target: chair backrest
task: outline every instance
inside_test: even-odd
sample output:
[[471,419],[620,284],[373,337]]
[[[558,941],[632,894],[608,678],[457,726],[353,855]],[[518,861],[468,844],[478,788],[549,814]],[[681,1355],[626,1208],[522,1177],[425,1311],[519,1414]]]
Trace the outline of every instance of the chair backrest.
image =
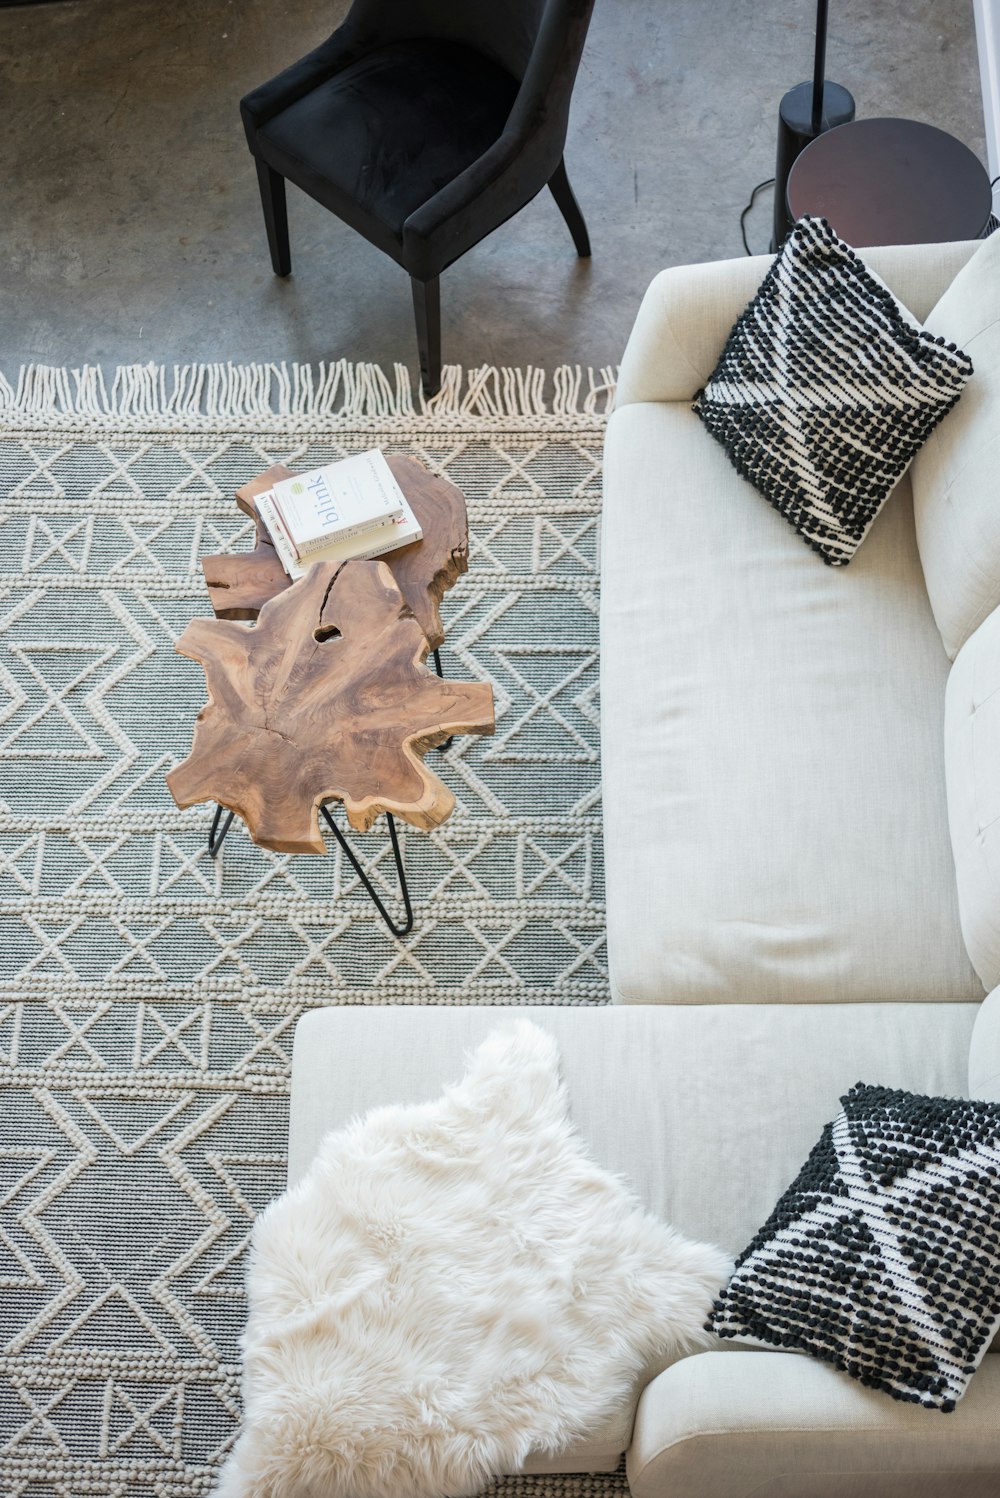
[[523,80],[538,46],[556,44],[569,68],[570,89],[578,65],[594,0],[354,0],[345,24],[362,35],[367,45],[417,38],[431,38],[464,43],[496,61],[516,77]]

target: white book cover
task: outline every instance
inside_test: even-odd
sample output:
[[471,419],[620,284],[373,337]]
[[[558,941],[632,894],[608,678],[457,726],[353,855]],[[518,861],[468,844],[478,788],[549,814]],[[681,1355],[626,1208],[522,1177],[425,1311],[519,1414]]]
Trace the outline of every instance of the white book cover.
[[284,570],[294,580],[303,577],[314,562],[331,562],[338,565],[353,559],[372,559],[422,539],[422,530],[404,497],[402,515],[375,530],[329,544],[301,559],[296,556],[283,529],[274,505],[272,491],[257,495],[255,502],[259,513],[270,535]]
[[404,496],[380,449],[373,449],[317,469],[276,482],[273,488],[273,501],[293,546],[300,557],[339,540],[345,540],[397,519],[403,515]]

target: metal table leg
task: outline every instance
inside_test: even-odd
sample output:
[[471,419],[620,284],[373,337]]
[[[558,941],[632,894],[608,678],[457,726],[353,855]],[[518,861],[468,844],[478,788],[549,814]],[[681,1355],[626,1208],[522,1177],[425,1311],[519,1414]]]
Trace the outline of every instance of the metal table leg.
[[[433,649],[433,657],[437,675],[443,680],[443,673],[439,648]],[[449,749],[454,741],[454,734],[445,741],[445,742],[438,746],[440,752],[444,753]]]
[[[394,820],[390,812],[386,814],[401,894],[405,910],[405,921],[399,925],[395,924],[337,824],[326,806],[322,804],[319,809],[386,924],[394,936],[403,937],[412,930],[414,919],[400,846]],[[208,840],[209,855],[214,859],[218,853],[233,821],[235,813],[230,810],[219,832],[219,824],[226,810],[222,805],[217,805]]]
[[235,813],[230,810],[221,831],[216,836],[221,818],[226,809],[218,803],[208,838],[208,848],[210,855],[214,860],[219,851],[232,823]]
[[398,838],[393,817],[390,813],[386,814],[400,888],[406,914],[405,922],[401,925],[395,924],[325,804],[319,808],[341,847],[392,934],[399,938],[407,935],[413,927],[413,915]]

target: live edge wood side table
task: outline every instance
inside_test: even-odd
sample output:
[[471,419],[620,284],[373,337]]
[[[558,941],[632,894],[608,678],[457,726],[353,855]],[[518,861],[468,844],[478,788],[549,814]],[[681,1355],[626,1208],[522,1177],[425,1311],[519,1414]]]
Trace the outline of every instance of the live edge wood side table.
[[[254,843],[276,851],[321,854],[327,851],[318,820],[323,816],[392,933],[400,937],[412,930],[413,914],[393,815],[425,830],[440,825],[454,808],[455,796],[423,761],[425,753],[459,733],[492,734],[495,726],[491,685],[441,679],[438,649],[444,638],[439,609],[442,595],[468,567],[467,520],[464,499],[455,486],[432,475],[413,458],[389,457],[389,463],[423,529],[423,540],[376,560],[316,564],[294,585],[283,571],[253,503],[255,496],[292,471],[276,465],[237,492],[237,503],[257,521],[256,547],[249,554],[208,557],[203,565],[216,618],[193,619],[176,643],[178,652],[202,664],[210,699],[197,717],[191,754],[167,776],[167,785],[180,808],[211,800],[217,805],[208,848],[214,858],[236,814],[242,818]],[[327,807],[332,799],[342,800],[350,826],[363,832],[386,813],[406,919],[395,925]],[[433,649],[438,673],[425,666]]]

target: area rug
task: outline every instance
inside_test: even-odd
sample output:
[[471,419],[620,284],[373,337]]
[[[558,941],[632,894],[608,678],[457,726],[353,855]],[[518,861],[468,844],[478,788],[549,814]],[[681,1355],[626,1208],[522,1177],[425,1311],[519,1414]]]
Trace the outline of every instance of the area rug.
[[[593,1004],[607,1000],[598,767],[598,553],[601,451],[612,372],[448,369],[440,396],[413,398],[406,371],[340,364],[324,367],[127,368],[108,381],[96,370],[25,370],[16,387],[0,381],[0,1162],[0,1491],[8,1498],[185,1498],[209,1492],[239,1427],[238,1356],[246,1243],[254,1213],[283,1188],[291,1036],[302,1009],[315,1004]],[[459,738],[439,760],[457,810],[438,832],[404,831],[405,858],[417,921],[403,941],[390,936],[342,855],[289,857],[259,850],[236,825],[214,864],[205,846],[211,808],[175,809],[163,777],[189,751],[193,719],[206,698],[202,671],[172,648],[189,618],[209,612],[199,557],[253,543],[232,491],[273,461],[303,468],[372,446],[413,454],[463,488],[470,509],[470,572],[445,599],[445,674],[492,681],[498,718],[493,739]],[[495,1490],[527,1496],[623,1493],[618,1476],[504,1480]],[[353,844],[388,904],[397,898],[384,820]]]

